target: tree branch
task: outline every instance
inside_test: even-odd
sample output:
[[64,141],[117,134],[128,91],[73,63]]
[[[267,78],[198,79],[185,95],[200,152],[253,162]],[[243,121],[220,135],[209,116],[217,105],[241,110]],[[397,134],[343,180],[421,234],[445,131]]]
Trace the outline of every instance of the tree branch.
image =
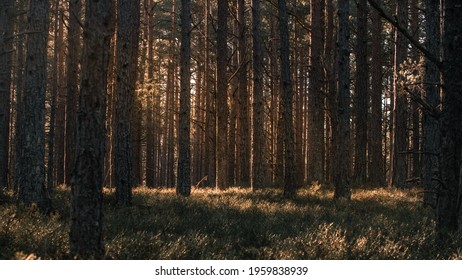
[[400,26],[396,18],[391,15],[386,11],[377,3],[373,0],[368,0],[369,4],[386,20],[390,23],[396,28],[408,39],[411,44],[424,54],[427,59],[428,59],[436,65],[441,72],[443,68],[443,63],[436,55],[432,53],[423,46],[411,33],[406,27]]

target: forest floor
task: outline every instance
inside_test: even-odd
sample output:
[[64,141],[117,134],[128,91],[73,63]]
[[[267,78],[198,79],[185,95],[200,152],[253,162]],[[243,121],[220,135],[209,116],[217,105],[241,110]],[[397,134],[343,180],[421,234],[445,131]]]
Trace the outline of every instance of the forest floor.
[[[421,195],[417,189],[403,191],[386,188],[366,189],[354,189],[351,201],[333,201],[333,189],[317,186],[300,189],[296,199],[282,199],[282,191],[272,188],[255,192],[241,188],[234,188],[221,192],[210,189],[193,189],[192,196],[186,199],[175,196],[175,189],[150,189],[142,187],[134,189],[133,207],[119,208],[112,204],[112,190],[105,189],[104,239],[107,259],[458,259],[462,258],[462,240],[459,236],[444,246],[435,246],[435,211],[421,206]],[[54,211],[49,217],[26,209],[18,210],[10,193],[0,205],[0,259],[20,259],[29,258],[52,259],[67,259],[69,249],[68,236],[70,221],[70,190],[61,186],[53,193]]]

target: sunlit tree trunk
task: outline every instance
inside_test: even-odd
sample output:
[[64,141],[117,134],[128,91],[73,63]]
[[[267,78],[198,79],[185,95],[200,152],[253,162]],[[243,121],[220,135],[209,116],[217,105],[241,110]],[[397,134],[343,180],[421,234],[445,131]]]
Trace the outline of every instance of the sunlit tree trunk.
[[107,77],[110,42],[114,28],[113,0],[101,0],[97,1],[86,1],[83,50],[82,61],[82,73],[79,100],[79,109],[77,119],[77,136],[75,169],[72,180],[72,203],[70,237],[70,253],[72,257],[87,258],[101,258],[104,252],[103,239],[103,225],[102,192],[106,133],[105,132],[105,124]]

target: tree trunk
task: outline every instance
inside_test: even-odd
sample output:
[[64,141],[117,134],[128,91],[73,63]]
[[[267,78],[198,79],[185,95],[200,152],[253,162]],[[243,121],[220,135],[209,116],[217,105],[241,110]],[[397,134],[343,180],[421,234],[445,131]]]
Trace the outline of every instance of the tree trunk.
[[5,0],[0,3],[0,98],[1,102],[0,103],[0,193],[8,186],[8,165],[9,143],[10,121],[10,97],[12,57],[13,40],[12,36],[13,32],[13,24],[12,15],[14,2],[11,0]]
[[368,76],[367,41],[368,36],[367,29],[367,0],[359,0],[357,3],[357,14],[356,59],[356,101],[356,127],[354,171],[354,177],[355,183],[360,185],[365,183],[366,179],[366,170],[367,162],[366,158],[367,152],[367,137],[368,93]]
[[445,16],[443,42],[444,57],[443,78],[444,86],[443,105],[441,115],[441,136],[442,142],[439,166],[441,174],[441,186],[439,194],[436,229],[437,229],[437,236],[439,241],[450,241],[449,238],[453,238],[447,233],[454,233],[461,230],[462,226],[462,214],[460,204],[460,192],[462,188],[462,163],[462,94],[460,90],[462,86],[462,46],[460,42],[460,35],[462,32],[462,7],[459,0],[445,0],[444,9]]
[[81,0],[69,0],[69,14],[68,33],[67,37],[68,42],[67,59],[66,63],[67,83],[66,108],[66,151],[65,184],[69,184],[74,171],[76,138],[77,112],[78,89],[79,78],[78,78],[81,47],[80,35],[81,31],[80,22],[82,10],[82,5]]
[[[423,147],[422,186],[424,190],[424,204],[435,208],[437,203],[437,196],[435,193],[438,187],[435,178],[438,174],[439,167],[438,163],[438,159],[440,152],[440,127],[438,119],[428,112],[423,111]],[[440,25],[440,9],[439,0],[425,0],[425,12],[426,46],[429,51],[439,56],[441,49],[441,45],[440,38],[441,34]],[[440,95],[440,74],[437,66],[426,58],[425,63],[426,70],[424,79],[425,87],[425,99],[430,106],[436,108],[441,104]]]
[[263,187],[264,181],[264,159],[263,155],[265,143],[264,134],[264,114],[263,91],[263,60],[261,32],[260,0],[252,0],[252,26],[253,48],[252,54],[253,58],[252,62],[253,82],[252,92],[253,96],[252,109],[252,142],[251,149],[252,153],[251,158],[251,188],[255,190]]
[[190,43],[191,39],[190,35],[191,29],[190,16],[190,0],[181,0],[181,37],[180,60],[180,91],[180,104],[179,121],[180,125],[178,133],[178,157],[178,177],[176,193],[183,196],[189,196],[191,192],[190,163],[190,85],[191,73],[190,68],[191,52]]
[[145,169],[146,187],[153,187],[156,185],[155,180],[156,169],[154,135],[155,130],[157,124],[153,124],[153,101],[155,90],[153,87],[152,83],[154,83],[153,79],[154,53],[154,49],[153,30],[153,26],[151,10],[152,0],[148,0],[146,14],[147,12],[147,37],[148,67],[147,74],[148,80],[147,82],[151,84],[148,88],[146,100],[146,121],[145,125],[146,135],[146,158]]
[[140,1],[118,0],[117,33],[117,43],[116,47],[117,61],[116,75],[117,75],[115,112],[116,132],[115,146],[116,196],[117,204],[125,206],[131,204],[132,194],[132,164],[131,160],[132,156],[131,135],[132,131],[131,127],[132,113],[134,109],[134,105],[137,71],[138,49],[140,21]]
[[323,90],[324,72],[322,58],[324,43],[324,1],[311,1],[311,28],[312,32],[311,41],[311,69],[309,86],[308,107],[308,154],[307,169],[308,183],[323,180],[324,141],[324,94]]
[[70,237],[70,253],[72,257],[87,258],[102,258],[104,251],[102,230],[103,214],[102,203],[103,172],[105,149],[105,124],[107,77],[110,43],[113,31],[114,15],[112,0],[101,0],[97,1],[86,1],[83,51],[82,60],[82,80],[79,98],[79,110],[78,115],[75,170],[72,181],[72,203]]
[[369,146],[370,160],[368,169],[369,177],[369,182],[375,185],[383,185],[385,181],[384,159],[382,149],[382,80],[383,72],[382,68],[383,64],[383,49],[382,44],[383,40],[382,31],[382,22],[379,13],[372,9],[372,18],[371,31],[372,35],[371,56],[372,61],[371,74],[371,125],[369,141]]
[[[395,50],[393,88],[394,93],[393,126],[393,135],[391,157],[390,186],[401,188],[404,188],[407,177],[407,140],[407,95],[400,91],[399,80],[399,72],[401,68],[401,64],[406,60],[407,46],[407,41],[404,36],[397,29],[395,32]],[[407,17],[408,0],[397,1],[397,8],[398,22],[400,26],[406,27],[408,22]]]
[[335,157],[334,178],[335,191],[334,196],[335,199],[343,198],[350,199],[351,195],[349,183],[350,153],[350,123],[349,125],[350,117],[350,68],[350,52],[348,43],[350,34],[349,27],[349,0],[340,0],[339,3],[338,13],[339,17],[338,40],[338,106],[337,104],[338,111],[337,115],[338,121],[338,125],[334,141],[336,147],[335,152]]
[[19,163],[21,172],[18,177],[19,195],[19,201],[23,203],[27,207],[36,204],[41,211],[46,211],[49,207],[48,197],[45,187],[45,166],[44,162],[45,148],[45,107],[47,56],[47,41],[49,21],[49,2],[41,0],[31,0],[29,4],[29,11],[28,18],[29,22],[26,49],[26,63],[24,87],[23,105],[24,111],[22,112],[23,116],[19,125],[24,137],[21,146],[21,152],[17,159]]
[[227,93],[227,63],[228,59],[227,44],[227,36],[228,0],[218,0],[218,17],[217,40],[216,76],[217,85],[216,108],[216,144],[216,187],[219,189],[227,189],[227,162],[228,158],[227,139],[228,116]]
[[282,120],[284,143],[284,159],[285,163],[284,170],[284,196],[291,197],[296,194],[295,177],[296,179],[294,156],[294,130],[292,120],[292,99],[293,97],[290,70],[290,61],[289,57],[290,53],[287,8],[285,0],[278,0],[280,41],[281,42],[280,51],[281,68],[280,70],[282,85],[282,96],[281,100]]

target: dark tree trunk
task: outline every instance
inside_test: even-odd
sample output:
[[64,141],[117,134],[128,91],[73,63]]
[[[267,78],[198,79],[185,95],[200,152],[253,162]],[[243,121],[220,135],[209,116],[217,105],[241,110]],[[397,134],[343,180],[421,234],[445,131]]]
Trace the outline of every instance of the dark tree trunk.
[[252,0],[252,27],[253,49],[252,54],[253,58],[252,62],[253,82],[252,122],[252,142],[251,149],[252,153],[251,168],[251,188],[255,190],[263,187],[264,181],[264,155],[263,155],[265,143],[264,134],[264,114],[263,91],[263,59],[261,33],[261,18],[260,14],[261,10],[260,5],[260,0]]
[[367,50],[367,40],[368,36],[367,29],[367,0],[359,0],[357,3],[357,14],[356,59],[356,103],[356,127],[354,171],[354,179],[356,184],[364,184],[366,180],[366,170],[367,162],[366,158],[367,152],[367,136],[368,102],[368,73]]
[[462,102],[462,95],[461,91],[462,85],[462,46],[460,39],[460,34],[462,34],[462,6],[458,0],[445,0],[444,9],[445,14],[443,44],[444,53],[443,76],[444,87],[443,104],[441,116],[441,136],[442,142],[440,158],[441,186],[439,194],[436,229],[439,241],[449,241],[450,236],[448,233],[453,233],[462,228],[462,218],[460,194],[462,187]]
[[281,69],[280,70],[282,86],[282,95],[281,102],[283,135],[284,139],[284,196],[290,197],[296,194],[295,178],[296,178],[295,170],[294,149],[294,130],[292,120],[292,98],[293,98],[291,77],[290,72],[290,49],[289,42],[288,19],[286,1],[284,0],[278,0],[279,16],[279,22],[280,40],[281,44],[280,49]]
[[82,6],[81,0],[69,0],[69,14],[68,33],[67,37],[68,43],[66,67],[67,79],[66,112],[66,140],[65,175],[65,184],[69,184],[74,170],[76,138],[77,112],[78,89],[79,75],[78,77],[81,47],[81,42],[80,38],[81,28],[79,22],[81,18]]
[[117,74],[115,114],[114,121],[116,122],[115,159],[116,182],[115,183],[117,204],[126,206],[131,204],[132,194],[132,164],[131,159],[133,153],[131,143],[131,136],[132,130],[131,126],[132,112],[134,109],[134,105],[137,71],[138,49],[140,21],[140,1],[118,0],[117,33],[117,44],[116,48],[117,60],[116,76]]
[[238,12],[237,16],[238,20],[238,61],[240,69],[238,75],[238,86],[239,118],[238,116],[239,128],[239,176],[238,180],[241,185],[246,186],[250,184],[250,140],[249,111],[249,97],[247,75],[247,58],[246,51],[247,49],[245,13],[245,0],[238,0]]
[[[394,93],[393,124],[393,130],[391,158],[390,183],[390,186],[401,188],[404,188],[407,177],[407,140],[407,110],[408,106],[407,97],[403,92],[400,92],[399,79],[399,73],[401,68],[401,64],[406,60],[407,46],[407,40],[397,29],[395,32],[395,47],[393,89]],[[407,0],[397,1],[397,7],[396,7],[399,26],[407,27],[408,20],[407,19],[408,14],[407,9],[408,9]]]
[[[439,170],[438,159],[440,152],[440,127],[438,119],[429,112],[423,111],[423,146],[422,179],[422,186],[424,190],[424,204],[432,207],[436,207],[437,201],[437,181],[435,180]],[[425,0],[425,12],[426,46],[429,51],[439,56],[441,48],[440,35],[441,37],[440,22],[440,0]],[[424,80],[425,84],[425,99],[430,106],[436,108],[441,104],[440,95],[440,74],[437,66],[428,59],[424,62],[426,68]]]
[[75,170],[72,179],[72,203],[70,237],[70,253],[72,257],[87,258],[102,258],[104,251],[102,230],[103,216],[102,204],[103,200],[102,192],[106,134],[105,125],[107,78],[110,44],[113,31],[114,19],[113,0],[101,0],[97,1],[87,0],[86,4],[82,64],[82,79],[79,98],[79,109],[78,114]]
[[324,72],[322,59],[324,43],[324,6],[323,1],[311,1],[311,28],[312,32],[311,41],[311,67],[309,87],[308,106],[308,152],[307,171],[308,183],[323,180],[324,143],[324,94],[323,90],[324,76]]
[[335,146],[335,157],[336,159],[334,169],[334,184],[335,188],[334,199],[345,198],[350,199],[351,195],[349,183],[350,153],[350,108],[350,68],[350,52],[348,43],[350,34],[349,27],[349,0],[339,0],[338,17],[339,17],[338,40],[338,106],[337,104],[338,111],[337,115],[338,121],[338,125],[334,140]]
[[191,192],[190,161],[190,85],[191,73],[190,68],[191,52],[190,43],[191,39],[190,6],[190,0],[181,0],[181,37],[180,60],[180,104],[179,121],[180,125],[178,133],[178,177],[176,193],[183,196],[189,196]]
[[371,75],[371,125],[369,141],[369,146],[370,160],[368,169],[369,177],[369,182],[375,185],[383,185],[385,181],[384,159],[382,149],[382,78],[383,72],[382,68],[383,64],[383,49],[382,44],[383,40],[382,31],[382,22],[379,13],[372,9],[372,22],[371,27],[372,39],[371,52],[372,60]]
[[148,88],[147,96],[146,100],[146,121],[145,125],[146,135],[146,158],[145,169],[146,187],[154,187],[156,184],[155,179],[156,173],[155,148],[154,133],[156,129],[157,125],[153,123],[153,105],[154,93],[155,91],[152,87],[153,79],[154,53],[154,49],[153,28],[152,15],[150,11],[152,3],[152,0],[148,0],[146,14],[147,12],[147,49],[148,55],[147,59],[148,63],[148,67],[147,74],[148,80],[147,82],[152,84]]
[[14,2],[11,0],[5,0],[0,3],[0,101],[1,99],[0,106],[0,193],[8,186],[8,162],[9,146],[10,118],[10,99],[11,78],[12,56],[13,40],[12,36],[13,32],[13,24],[12,15]]
[[216,79],[217,83],[216,110],[216,158],[216,187],[219,189],[225,189],[227,186],[227,162],[228,158],[227,139],[228,116],[227,93],[227,72],[226,74],[228,57],[227,46],[227,33],[228,29],[227,25],[228,11],[228,0],[218,0],[218,17],[217,40],[216,48],[217,47],[216,70],[217,75]]
[[23,116],[20,123],[18,124],[23,133],[23,137],[21,145],[21,152],[17,157],[21,172],[18,177],[19,195],[19,201],[27,207],[36,204],[41,211],[46,211],[49,206],[48,196],[45,187],[45,166],[44,162],[45,158],[45,107],[47,56],[47,41],[49,22],[49,2],[41,0],[32,0],[29,2],[28,27],[28,34],[26,46],[26,63],[23,101]]

